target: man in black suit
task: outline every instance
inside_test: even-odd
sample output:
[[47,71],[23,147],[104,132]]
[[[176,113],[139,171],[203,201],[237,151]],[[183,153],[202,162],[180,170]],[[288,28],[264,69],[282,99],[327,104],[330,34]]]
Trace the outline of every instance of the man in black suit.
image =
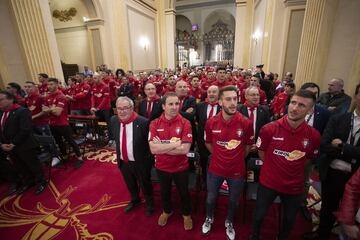
[[148,119],[151,121],[161,116],[163,110],[160,97],[156,94],[156,86],[152,83],[146,83],[144,90],[146,97],[147,98],[143,99],[139,105],[139,109],[138,114]]
[[196,108],[196,99],[192,96],[188,94],[189,90],[189,85],[183,80],[179,80],[176,84],[175,92],[179,99],[179,113],[185,118],[190,121],[191,126],[192,128],[193,140],[192,144],[191,149],[194,149],[195,139],[197,139],[195,120]]
[[31,112],[26,108],[22,107],[15,103],[15,97],[10,93],[1,90],[0,95],[0,109],[1,129],[0,134],[1,152],[0,157],[2,158],[0,162],[5,163],[8,155],[14,164],[15,170],[20,174],[16,180],[12,175],[17,184],[16,188],[18,194],[20,194],[32,186],[36,184],[35,194],[39,194],[44,190],[46,186],[40,162],[37,158],[37,153],[38,145],[32,133],[32,125]]
[[133,96],[134,89],[133,85],[130,83],[128,77],[124,76],[123,75],[122,80],[121,78],[122,83],[120,87],[117,92],[118,96],[125,96],[133,100],[135,99],[134,94]]
[[[245,98],[246,100],[244,104],[238,106],[238,111],[243,115],[248,118],[253,122],[254,134],[254,142],[256,142],[259,132],[261,127],[270,122],[270,113],[269,108],[265,105],[260,105],[260,98],[259,89],[256,87],[250,87],[245,90]],[[255,143],[252,148],[253,151],[256,151]]]
[[[308,124],[314,128],[321,134],[322,134],[331,115],[330,111],[323,107],[319,104],[315,104],[313,108],[307,115],[305,119]],[[305,186],[303,198],[303,202],[301,208],[301,212],[306,221],[312,222],[311,214],[307,207],[308,203],[307,201],[308,193],[310,186],[310,175],[313,169],[314,161],[309,161],[305,166]],[[309,82],[302,84],[301,89],[311,91],[317,98],[319,97],[320,89],[318,85],[312,82]]]
[[356,109],[352,112],[334,115],[330,119],[322,135],[321,148],[322,155],[319,160],[319,168],[322,190],[322,204],[320,214],[320,222],[318,231],[305,234],[303,239],[329,239],[332,229],[336,219],[333,213],[337,210],[344,191],[345,185],[352,175],[358,168],[360,164],[360,143],[359,139],[360,135],[360,84],[357,84],[354,99]]
[[200,158],[200,162],[202,170],[203,181],[206,183],[207,173],[207,168],[208,158],[210,154],[208,150],[205,145],[204,134],[204,130],[206,122],[208,119],[216,115],[220,110],[220,106],[218,103],[219,87],[213,85],[208,88],[207,93],[207,98],[205,102],[201,102],[197,104],[196,109],[196,119],[198,126],[197,133],[198,131],[197,139],[197,143],[199,150]]
[[148,120],[134,112],[134,103],[129,97],[119,97],[116,102],[117,116],[113,116],[111,120],[111,124],[110,128],[115,138],[118,165],[122,173],[123,177],[131,196],[131,201],[124,210],[127,213],[134,209],[136,206],[140,205],[141,201],[139,194],[139,184],[144,194],[146,202],[146,215],[149,216],[153,213],[153,190],[150,178],[151,164],[149,160],[150,150],[149,152],[148,135]]

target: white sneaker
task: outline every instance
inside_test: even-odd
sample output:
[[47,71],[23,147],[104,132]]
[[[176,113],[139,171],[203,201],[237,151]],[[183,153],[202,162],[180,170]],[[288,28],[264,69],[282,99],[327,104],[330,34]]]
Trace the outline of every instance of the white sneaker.
[[225,222],[226,232],[227,240],[234,240],[235,238],[235,229],[234,231],[233,225],[230,221],[226,220]]
[[60,163],[60,159],[56,157],[53,157],[52,160],[51,166],[53,167],[59,164]]
[[210,233],[208,232],[210,232],[213,221],[213,219],[209,217],[206,217],[206,219],[202,226],[202,234],[206,235]]
[[87,133],[86,136],[87,139],[92,139],[92,137],[93,137],[91,133]]
[[111,148],[115,148],[115,141],[113,140],[109,140],[108,145],[107,143],[107,147]]

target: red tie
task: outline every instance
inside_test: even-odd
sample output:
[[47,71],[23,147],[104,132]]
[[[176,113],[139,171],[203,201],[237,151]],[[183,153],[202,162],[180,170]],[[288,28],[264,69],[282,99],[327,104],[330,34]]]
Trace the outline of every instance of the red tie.
[[126,124],[124,123],[122,123],[123,133],[122,138],[122,142],[121,140],[122,145],[121,150],[123,158],[123,160],[126,164],[129,161],[127,153],[127,149],[126,134]]
[[253,125],[254,121],[254,113],[255,107],[249,107],[250,112],[250,116],[249,119]]
[[151,108],[152,102],[150,101],[148,101],[147,112],[147,118],[150,118],[151,114]]
[[215,105],[211,105],[211,107],[208,117],[208,119],[214,116],[213,115]]
[[6,121],[8,116],[8,112],[4,112],[3,115],[2,119],[1,124],[2,131],[4,131]]

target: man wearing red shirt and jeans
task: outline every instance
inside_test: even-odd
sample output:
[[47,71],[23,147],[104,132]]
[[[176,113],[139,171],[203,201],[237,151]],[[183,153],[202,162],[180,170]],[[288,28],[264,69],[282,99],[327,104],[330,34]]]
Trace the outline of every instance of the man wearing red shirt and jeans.
[[307,114],[313,107],[317,97],[309,91],[305,90],[300,90],[294,94],[290,101],[288,109],[288,114],[278,120],[265,125],[261,130],[256,144],[258,148],[258,154],[264,163],[260,173],[260,183],[258,188],[256,205],[254,215],[251,240],[255,240],[259,239],[260,235],[261,226],[268,209],[271,205],[276,197],[280,196],[281,201],[284,210],[281,231],[278,236],[278,240],[289,239],[289,235],[295,220],[296,214],[302,202],[304,189],[304,168],[308,160],[316,158],[320,144],[320,134],[313,128],[306,123],[305,118]]
[[221,112],[207,121],[205,128],[205,144],[211,154],[210,163],[207,176],[207,189],[208,191],[206,203],[206,219],[202,227],[202,234],[209,234],[214,218],[214,210],[219,189],[225,179],[229,187],[229,200],[227,216],[225,223],[227,239],[235,240],[235,232],[233,228],[234,216],[239,203],[240,194],[244,184],[245,168],[245,159],[253,143],[253,128],[251,122],[240,114],[237,110],[237,104],[238,98],[236,86],[228,86],[221,89],[219,93],[219,103],[222,108]]
[[63,137],[71,146],[75,152],[77,159],[76,163],[74,164],[74,168],[76,169],[82,166],[83,162],[81,155],[80,150],[78,146],[72,137],[71,127],[69,126],[67,110],[67,104],[65,95],[58,89],[58,80],[54,78],[50,78],[48,81],[48,85],[49,95],[45,98],[43,107],[42,111],[49,115],[49,120],[51,131],[58,145],[63,156],[67,155],[66,146],[63,141]]
[[188,171],[189,165],[187,156],[192,142],[192,129],[189,121],[182,117],[179,113],[179,99],[175,93],[169,92],[164,95],[162,99],[162,104],[164,112],[160,117],[152,121],[150,126],[149,139],[150,150],[155,156],[155,165],[160,183],[163,211],[158,220],[158,224],[161,226],[166,226],[168,218],[173,214],[171,203],[171,196],[172,180],[174,180],[177,189],[180,195],[181,201],[181,210],[184,220],[184,230],[191,230],[193,226],[190,214],[191,212],[191,205],[188,187],[189,175]]

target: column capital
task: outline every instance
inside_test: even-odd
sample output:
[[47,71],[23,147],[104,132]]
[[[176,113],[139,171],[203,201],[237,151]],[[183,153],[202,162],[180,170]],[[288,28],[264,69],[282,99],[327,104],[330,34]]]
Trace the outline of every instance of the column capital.
[[165,15],[175,15],[176,14],[176,10],[172,8],[170,9],[165,9],[164,13],[165,11]]
[[236,0],[235,5],[236,3],[236,7],[239,7],[246,6],[247,2],[247,0]]
[[87,27],[93,26],[104,25],[104,20],[99,18],[89,18],[91,19],[86,19],[84,22]]

